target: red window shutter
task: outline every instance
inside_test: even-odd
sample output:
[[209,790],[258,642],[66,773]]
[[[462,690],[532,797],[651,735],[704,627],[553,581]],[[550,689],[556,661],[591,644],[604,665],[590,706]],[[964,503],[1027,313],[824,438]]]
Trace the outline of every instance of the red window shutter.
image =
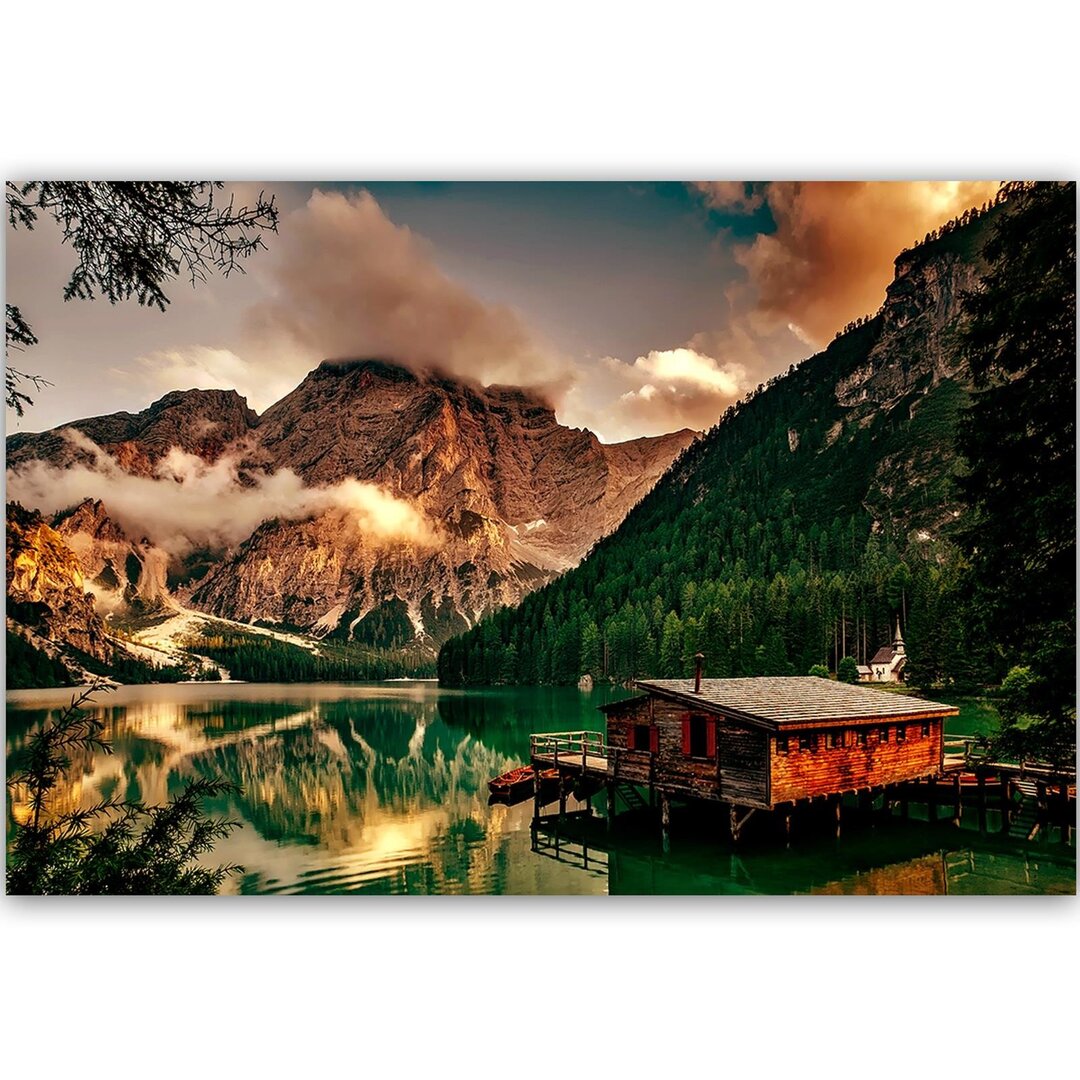
[[682,718],[682,751],[683,755],[689,757],[691,752],[690,717],[690,713],[685,713]]
[[713,719],[707,720],[706,734],[707,756],[715,759],[717,751],[717,722]]
[[659,751],[659,730],[657,726],[651,725],[649,731],[650,752],[656,755]]

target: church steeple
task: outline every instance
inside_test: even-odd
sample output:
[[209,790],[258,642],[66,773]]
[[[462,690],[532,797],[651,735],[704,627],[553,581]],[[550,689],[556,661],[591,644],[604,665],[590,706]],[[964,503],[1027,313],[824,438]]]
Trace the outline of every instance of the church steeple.
[[901,654],[905,653],[905,645],[901,634],[899,618],[897,616],[896,627],[896,631],[893,645],[895,652]]

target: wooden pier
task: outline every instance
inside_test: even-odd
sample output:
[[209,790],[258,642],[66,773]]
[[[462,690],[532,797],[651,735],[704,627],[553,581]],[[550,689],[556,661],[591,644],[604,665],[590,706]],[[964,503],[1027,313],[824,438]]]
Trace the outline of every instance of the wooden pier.
[[563,772],[581,777],[606,780],[609,768],[610,752],[606,744],[604,733],[595,731],[573,731],[530,735],[530,758],[534,767],[545,768],[553,767]]
[[[850,810],[908,817],[912,806],[924,806],[928,823],[946,820],[959,824],[964,805],[977,807],[980,832],[986,832],[989,811],[1000,814],[1000,831],[1030,842],[1049,824],[1060,825],[1062,842],[1070,842],[1075,824],[1076,770],[1060,770],[1041,762],[1003,762],[977,756],[973,738],[946,737],[938,772],[916,780],[847,789],[825,796],[776,804],[770,808],[790,843],[794,820],[812,818],[819,823],[826,815],[838,834],[846,798]],[[591,815],[591,796],[606,791],[608,828],[613,822],[620,801],[626,810],[659,809],[659,820],[666,845],[670,826],[672,800],[681,796],[662,787],[651,773],[644,784],[633,767],[620,774],[620,758],[628,751],[608,744],[604,732],[582,730],[533,734],[530,738],[530,757],[533,767],[558,770],[558,788],[534,794],[534,823]],[[730,803],[729,808],[729,835],[737,842],[758,808]],[[545,815],[543,809],[558,800],[558,813]],[[579,808],[568,811],[568,798],[573,794],[579,802]]]

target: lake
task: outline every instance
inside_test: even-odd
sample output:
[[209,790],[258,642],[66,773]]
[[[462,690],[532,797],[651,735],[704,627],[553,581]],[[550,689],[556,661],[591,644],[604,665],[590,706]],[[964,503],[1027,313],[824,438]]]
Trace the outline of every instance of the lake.
[[[531,800],[513,807],[488,804],[487,780],[528,758],[530,732],[603,728],[598,706],[628,692],[539,687],[453,692],[420,681],[359,685],[190,684],[126,686],[100,696],[94,710],[104,721],[114,754],[88,753],[77,759],[59,794],[59,805],[74,808],[112,795],[163,803],[187,778],[213,775],[236,782],[243,794],[211,807],[244,825],[218,847],[211,861],[241,863],[246,869],[222,891],[248,893],[505,894],[1074,893],[1075,850],[1048,837],[1041,843],[1021,844],[995,833],[994,813],[982,835],[966,810],[960,826],[894,819],[852,823],[837,839],[829,831],[808,828],[789,846],[769,837],[732,849],[709,815],[675,814],[667,851],[649,811],[623,815],[609,832],[599,797],[594,818],[533,837]],[[7,698],[7,753],[11,753],[71,699],[72,690],[11,691]],[[975,734],[993,723],[993,707],[972,701],[947,730]]]

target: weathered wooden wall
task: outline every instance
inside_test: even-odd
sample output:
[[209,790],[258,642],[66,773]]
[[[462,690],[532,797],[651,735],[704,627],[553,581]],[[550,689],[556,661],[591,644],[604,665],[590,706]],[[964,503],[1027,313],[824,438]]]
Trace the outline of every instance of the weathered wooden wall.
[[[778,752],[776,736],[770,739],[771,801],[775,804],[811,797],[891,784],[936,774],[941,762],[943,721],[939,719],[917,720],[905,723],[908,733],[905,741],[899,743],[896,737],[897,721],[883,719],[874,724],[843,728],[847,745],[839,747],[826,747],[826,730],[817,730],[810,733],[814,749],[799,749],[799,731],[787,732],[789,750],[785,753]],[[866,746],[857,745],[857,731],[861,728],[867,732]],[[879,730],[885,726],[889,729],[889,742],[881,742]],[[921,735],[922,723],[929,723],[929,736]]]
[[[609,746],[616,749],[611,755],[609,769],[616,779],[655,787],[673,794],[720,800],[751,806],[768,806],[768,738],[766,734],[728,720],[711,712],[698,713],[716,724],[716,754],[711,757],[687,757],[683,747],[683,721],[689,714],[685,705],[658,697],[647,697],[608,712],[607,737]],[[647,723],[657,729],[656,752],[631,750],[633,725]]]

